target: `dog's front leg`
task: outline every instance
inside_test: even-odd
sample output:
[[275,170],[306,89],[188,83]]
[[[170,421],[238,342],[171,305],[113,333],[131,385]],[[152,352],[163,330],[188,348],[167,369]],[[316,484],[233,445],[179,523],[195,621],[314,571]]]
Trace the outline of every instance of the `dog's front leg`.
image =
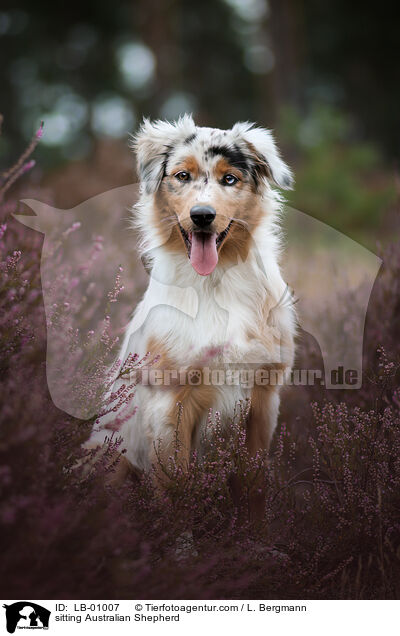
[[255,455],[259,451],[264,451],[268,452],[272,437],[277,424],[280,400],[279,392],[280,386],[255,386],[252,391],[251,398],[251,405],[247,425],[247,446],[251,455]]
[[254,521],[263,522],[265,515],[266,496],[265,485],[265,469],[267,465],[267,455],[273,434],[277,424],[280,400],[279,393],[279,387],[273,386],[256,386],[252,389],[250,410],[247,422],[246,443],[249,455],[254,458],[259,452],[259,459],[253,473],[247,476],[246,484],[240,476],[236,476],[232,481],[232,493],[237,506],[240,518],[246,521]]
[[199,386],[185,386],[178,390],[169,413],[163,427],[164,431],[162,435],[154,441],[150,461],[154,468],[156,489],[166,490],[179,469],[186,472],[189,467],[193,436],[194,432],[202,417],[212,405],[215,396],[213,387],[203,385]]

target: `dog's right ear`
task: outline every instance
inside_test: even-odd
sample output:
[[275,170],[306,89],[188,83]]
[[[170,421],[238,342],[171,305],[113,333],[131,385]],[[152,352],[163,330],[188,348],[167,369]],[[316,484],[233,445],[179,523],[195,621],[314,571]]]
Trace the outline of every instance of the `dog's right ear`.
[[179,142],[184,140],[195,133],[196,127],[192,118],[190,115],[185,115],[175,122],[171,122],[159,120],[153,122],[145,118],[139,130],[133,137],[132,146],[136,154],[137,162],[137,170],[140,181],[148,194],[156,192],[165,174],[168,158],[172,150]]

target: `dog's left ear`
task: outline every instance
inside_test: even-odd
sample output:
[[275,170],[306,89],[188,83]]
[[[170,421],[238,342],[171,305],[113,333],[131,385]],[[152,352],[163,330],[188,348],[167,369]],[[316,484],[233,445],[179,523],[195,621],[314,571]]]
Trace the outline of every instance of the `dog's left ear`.
[[137,133],[133,136],[132,145],[137,157],[137,170],[140,181],[144,186],[147,193],[154,193],[158,188],[165,173],[167,163],[169,154],[174,146],[182,140],[195,134],[196,127],[190,115],[185,115],[175,122],[171,122],[159,120],[153,122],[148,119],[144,119],[142,124]]
[[280,187],[284,189],[292,189],[294,184],[294,179],[291,170],[281,157],[273,136],[269,130],[262,128],[256,127],[252,124],[246,122],[237,124],[233,127],[233,132],[237,132],[244,141],[250,154],[250,158],[254,158],[254,168],[256,173],[273,181]]

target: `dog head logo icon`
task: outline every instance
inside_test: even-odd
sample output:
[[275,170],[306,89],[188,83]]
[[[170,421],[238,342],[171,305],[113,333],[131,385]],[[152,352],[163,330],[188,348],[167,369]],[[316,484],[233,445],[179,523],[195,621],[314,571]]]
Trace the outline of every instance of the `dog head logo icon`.
[[3,606],[6,612],[6,625],[8,633],[13,634],[17,628],[30,629],[48,629],[50,616],[51,612],[45,608],[37,604],[30,601],[21,601],[8,605],[4,604]]

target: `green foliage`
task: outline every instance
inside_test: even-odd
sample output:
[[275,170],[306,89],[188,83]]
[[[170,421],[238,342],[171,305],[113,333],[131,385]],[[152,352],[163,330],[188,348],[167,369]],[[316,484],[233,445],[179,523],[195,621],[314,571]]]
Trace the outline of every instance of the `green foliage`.
[[296,168],[296,188],[288,197],[289,204],[325,222],[342,231],[358,229],[369,230],[378,227],[384,213],[388,206],[394,201],[395,193],[393,179],[385,173],[378,150],[375,146],[357,139],[353,122],[341,112],[330,107],[319,104],[313,106],[308,115],[304,117],[291,108],[284,109],[279,128],[286,144],[295,148],[298,153],[298,162]]

